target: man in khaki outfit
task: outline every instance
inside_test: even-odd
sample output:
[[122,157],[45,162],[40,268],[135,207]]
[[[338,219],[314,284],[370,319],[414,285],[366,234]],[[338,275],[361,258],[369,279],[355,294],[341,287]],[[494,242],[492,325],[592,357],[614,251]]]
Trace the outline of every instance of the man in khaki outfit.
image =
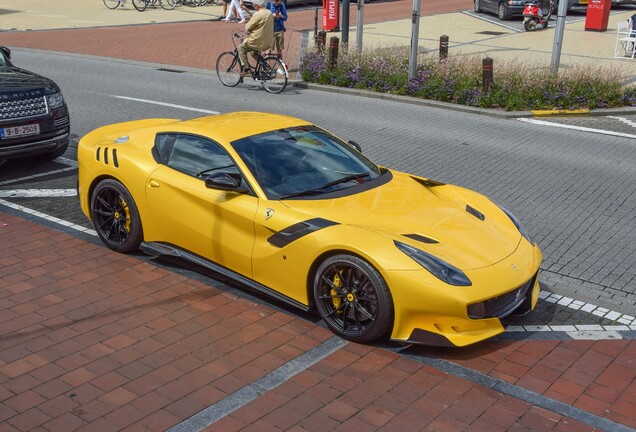
[[265,0],[253,0],[252,3],[256,11],[252,16],[250,20],[246,25],[246,30],[250,36],[238,46],[238,53],[242,71],[240,76],[251,76],[249,64],[247,60],[247,53],[252,52],[265,51],[271,49],[273,42],[273,38],[274,18],[269,9],[265,8]]

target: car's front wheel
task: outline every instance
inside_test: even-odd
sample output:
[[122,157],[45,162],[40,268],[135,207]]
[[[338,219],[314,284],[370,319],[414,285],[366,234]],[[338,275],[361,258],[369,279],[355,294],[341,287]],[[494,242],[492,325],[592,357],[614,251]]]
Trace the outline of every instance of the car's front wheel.
[[500,2],[498,8],[498,18],[501,20],[505,20],[509,18],[509,15],[508,10],[504,2]]
[[388,335],[392,329],[394,316],[393,301],[387,285],[385,281],[376,269],[367,262],[355,256],[342,254],[329,257],[319,266],[315,274],[313,287],[315,304],[322,319],[333,332],[346,339],[356,342],[369,342]]
[[101,181],[95,188],[91,196],[90,207],[93,224],[101,240],[111,249],[118,252],[127,253],[137,250],[143,238],[142,226],[137,207],[129,191],[118,181],[110,179]]
[[480,3],[480,0],[474,0],[474,11],[477,13],[481,13],[482,11]]

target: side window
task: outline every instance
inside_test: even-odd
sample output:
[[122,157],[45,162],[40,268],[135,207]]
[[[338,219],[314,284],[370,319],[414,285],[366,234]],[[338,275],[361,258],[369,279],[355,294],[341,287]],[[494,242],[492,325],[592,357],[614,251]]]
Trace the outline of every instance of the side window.
[[159,162],[186,174],[197,177],[202,177],[207,173],[211,173],[218,169],[224,168],[230,170],[234,165],[232,160],[225,150],[213,141],[197,136],[181,134],[161,134],[156,137],[155,144],[154,153]]

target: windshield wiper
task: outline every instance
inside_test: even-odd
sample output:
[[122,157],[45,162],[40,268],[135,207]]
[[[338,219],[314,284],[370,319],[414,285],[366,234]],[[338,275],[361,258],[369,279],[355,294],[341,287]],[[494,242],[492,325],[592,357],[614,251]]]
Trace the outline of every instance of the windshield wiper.
[[368,173],[353,173],[351,174],[346,176],[328,183],[322,186],[321,189],[329,188],[329,187],[340,184],[366,177],[368,177],[371,175]]
[[281,196],[280,199],[286,199],[296,197],[309,196],[313,195],[317,195],[325,193],[325,191],[321,189],[312,189],[304,191],[287,195]]
[[353,173],[342,178],[335,180],[324,185],[317,189],[312,189],[300,192],[287,195],[280,197],[280,199],[286,199],[296,197],[308,196],[321,194],[326,193],[326,189],[339,184],[366,177],[371,175],[367,173]]

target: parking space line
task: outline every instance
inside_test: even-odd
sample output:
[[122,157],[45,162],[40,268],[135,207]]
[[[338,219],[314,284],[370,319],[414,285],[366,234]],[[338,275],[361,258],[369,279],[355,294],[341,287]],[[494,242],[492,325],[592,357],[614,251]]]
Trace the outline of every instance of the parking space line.
[[142,99],[129,97],[116,95],[109,95],[112,97],[120,99],[151,104],[181,109],[208,114],[220,114],[220,112],[191,107],[180,105],[168,103],[157,101]]
[[77,169],[76,165],[75,167],[62,168],[57,170],[49,171],[28,176],[12,179],[10,180],[0,181],[0,186],[22,182],[32,180],[37,178],[70,171],[73,171]]
[[525,122],[544,126],[548,126],[560,128],[576,130],[581,131],[601,134],[629,138],[636,138],[636,135],[599,129],[590,128],[578,126],[561,124],[530,118],[517,118],[517,120]]
[[77,196],[77,191],[74,189],[15,189],[13,190],[0,190],[0,198],[29,198],[52,197],[72,197]]
[[200,431],[251,402],[260,396],[270,391],[348,344],[346,340],[334,336],[307,352],[288,362],[256,381],[245,386],[216,403],[169,429],[168,432],[182,432]]
[[96,231],[61,219],[38,211],[30,208],[1,199],[0,200],[0,205],[43,219],[83,233],[92,235],[93,236],[97,236]]

